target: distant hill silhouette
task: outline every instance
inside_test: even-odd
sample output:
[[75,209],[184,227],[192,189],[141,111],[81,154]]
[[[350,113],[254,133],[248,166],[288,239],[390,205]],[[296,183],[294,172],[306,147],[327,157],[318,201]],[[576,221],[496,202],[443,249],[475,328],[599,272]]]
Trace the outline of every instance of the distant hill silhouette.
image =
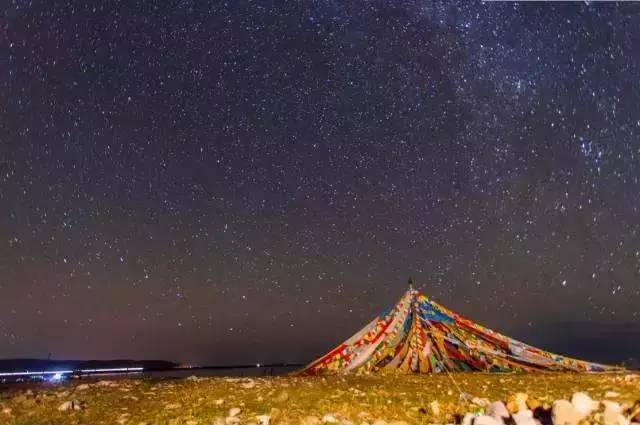
[[142,367],[146,370],[160,370],[173,369],[179,365],[173,362],[161,360],[136,360],[124,359],[102,360],[58,360],[36,359],[0,359],[0,372],[19,372],[28,370],[32,371],[53,370],[99,369],[104,368],[138,367]]

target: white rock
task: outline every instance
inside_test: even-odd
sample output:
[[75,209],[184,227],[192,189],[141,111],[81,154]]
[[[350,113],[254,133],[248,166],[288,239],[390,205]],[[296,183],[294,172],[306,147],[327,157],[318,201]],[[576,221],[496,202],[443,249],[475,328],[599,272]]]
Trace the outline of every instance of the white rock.
[[89,389],[90,388],[89,384],[81,384],[76,387],[77,392],[78,391],[84,391]]
[[67,401],[58,406],[58,411],[67,411],[72,410],[73,406],[73,404],[71,401]]
[[473,421],[475,418],[477,416],[471,413],[467,413],[467,415],[466,413],[462,419],[461,424],[462,425],[472,425],[473,423]]
[[331,414],[325,414],[322,418],[322,423],[338,423],[338,420]]
[[255,417],[258,421],[258,424],[261,425],[269,425],[270,423],[270,419],[271,419],[269,415],[259,415]]
[[481,416],[476,416],[472,421],[472,425],[504,425],[502,421],[487,415],[479,415]]
[[187,420],[185,423],[185,425],[198,425],[199,422],[197,420],[191,419],[192,420]]
[[2,409],[2,413],[7,415],[11,415],[12,411],[12,409],[8,407],[6,407]]
[[621,406],[617,403],[610,402],[605,405],[606,406],[603,415],[603,419],[604,425],[629,425],[630,421],[622,414],[622,410]]
[[487,415],[492,417],[496,419],[508,418],[510,415],[508,410],[505,404],[501,401],[497,401],[490,404],[487,409]]
[[617,392],[613,391],[607,391],[605,394],[605,398],[615,398],[620,396],[621,395]]
[[440,405],[438,401],[433,401],[429,403],[429,408],[431,412],[434,416],[439,416],[441,412],[440,407]]
[[582,419],[582,415],[578,412],[572,403],[566,400],[557,400],[553,403],[552,412],[552,420],[554,425],[577,425],[580,420]]
[[233,416],[235,417],[230,417],[232,416],[225,418],[225,424],[228,425],[237,425],[241,423],[241,422],[240,418]]
[[623,409],[622,410],[622,406],[618,403],[613,401],[607,400],[603,400],[602,403],[605,409],[605,411],[608,410],[615,411],[613,412],[621,413]]
[[241,412],[241,409],[237,407],[234,407],[229,410],[228,417],[234,417],[238,416]]
[[513,415],[511,415],[516,425],[540,425],[538,421],[533,417],[533,412],[528,409],[524,409]]
[[223,404],[224,402],[224,400],[222,399],[216,399],[214,402],[215,405],[219,405],[218,406]]
[[517,414],[524,418],[529,417],[533,418],[533,411],[529,410],[531,409],[526,408],[519,411]]
[[599,402],[592,399],[585,393],[581,392],[577,392],[573,394],[571,402],[575,408],[577,412],[581,415],[581,419],[589,415],[598,408]]

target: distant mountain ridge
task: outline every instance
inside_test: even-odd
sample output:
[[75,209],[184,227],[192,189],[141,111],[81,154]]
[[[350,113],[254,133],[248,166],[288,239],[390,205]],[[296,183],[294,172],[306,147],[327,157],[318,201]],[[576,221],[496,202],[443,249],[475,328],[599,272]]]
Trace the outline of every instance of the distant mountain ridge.
[[16,359],[0,359],[0,372],[44,371],[45,370],[67,370],[90,369],[116,368],[131,367],[142,367],[146,370],[163,370],[176,368],[178,364],[173,362],[161,360],[136,360],[124,359],[102,360],[54,360],[42,359],[18,358]]

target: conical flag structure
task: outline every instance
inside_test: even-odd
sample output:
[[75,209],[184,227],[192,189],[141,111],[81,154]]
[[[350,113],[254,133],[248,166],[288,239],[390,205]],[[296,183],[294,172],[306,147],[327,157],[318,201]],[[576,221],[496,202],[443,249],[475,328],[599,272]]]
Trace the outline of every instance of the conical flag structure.
[[323,356],[308,365],[297,374],[310,375],[345,373],[372,373],[384,371],[397,371],[407,373],[429,373],[471,371],[499,372],[516,371],[530,372],[537,371],[559,371],[594,372],[622,370],[622,368],[579,360],[551,353],[510,338],[467,319],[431,300],[411,287],[391,310],[375,319],[350,338]]

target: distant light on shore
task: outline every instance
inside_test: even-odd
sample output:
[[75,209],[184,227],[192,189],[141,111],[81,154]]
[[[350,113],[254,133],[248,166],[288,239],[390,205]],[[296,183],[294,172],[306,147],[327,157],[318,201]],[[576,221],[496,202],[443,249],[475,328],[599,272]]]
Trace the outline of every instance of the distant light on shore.
[[144,371],[143,367],[124,367],[122,368],[102,368],[90,369],[68,370],[38,371],[5,372],[0,372],[0,377],[9,377],[32,376],[51,376],[50,380],[60,380],[64,375],[77,374],[100,374],[140,372]]

